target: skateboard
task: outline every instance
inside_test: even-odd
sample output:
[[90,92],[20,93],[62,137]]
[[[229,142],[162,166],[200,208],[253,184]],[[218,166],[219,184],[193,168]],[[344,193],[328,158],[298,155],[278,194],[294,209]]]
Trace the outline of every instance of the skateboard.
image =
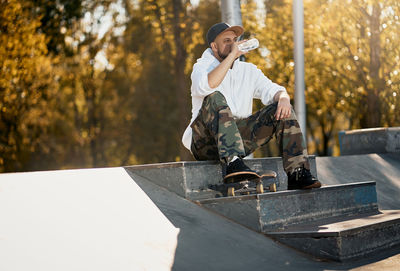
[[[276,178],[277,174],[273,171],[268,171],[261,175],[254,172],[242,172],[232,173],[225,176],[223,180],[223,184],[217,185],[209,188],[220,191],[225,196],[234,196],[237,194],[241,195],[246,194],[260,194],[264,193],[263,180],[268,179]],[[270,192],[276,192],[276,186],[275,182],[268,186]]]

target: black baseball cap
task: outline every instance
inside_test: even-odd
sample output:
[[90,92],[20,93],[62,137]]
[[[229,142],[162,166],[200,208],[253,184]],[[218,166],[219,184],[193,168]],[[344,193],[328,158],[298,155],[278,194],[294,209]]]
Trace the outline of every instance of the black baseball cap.
[[217,37],[220,34],[227,31],[233,31],[238,37],[243,34],[244,30],[241,26],[230,26],[229,24],[225,23],[218,23],[214,25],[213,25],[208,31],[206,36],[209,47],[210,45]]

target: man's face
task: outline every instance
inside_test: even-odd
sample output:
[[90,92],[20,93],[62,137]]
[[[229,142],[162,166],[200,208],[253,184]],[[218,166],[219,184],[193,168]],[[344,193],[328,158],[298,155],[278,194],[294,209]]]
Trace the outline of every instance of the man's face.
[[225,59],[231,51],[231,47],[232,45],[237,39],[235,32],[231,31],[226,31],[217,36],[217,37],[212,44],[211,42],[211,48],[215,55],[217,59],[221,61]]

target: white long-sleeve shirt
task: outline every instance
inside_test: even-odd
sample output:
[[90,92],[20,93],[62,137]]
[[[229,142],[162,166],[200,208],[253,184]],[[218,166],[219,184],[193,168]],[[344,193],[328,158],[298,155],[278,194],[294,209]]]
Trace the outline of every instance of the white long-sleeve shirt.
[[241,118],[246,118],[252,114],[253,98],[260,99],[265,106],[272,103],[276,92],[283,91],[287,92],[285,88],[273,82],[264,75],[261,70],[257,68],[254,64],[235,60],[232,68],[228,71],[220,85],[215,88],[211,88],[208,83],[208,74],[217,67],[220,63],[214,56],[212,50],[208,47],[194,65],[191,77],[192,84],[191,88],[192,104],[192,117],[189,125],[186,129],[182,138],[182,142],[187,149],[190,150],[192,135],[192,130],[190,126],[198,115],[204,99],[208,95],[216,91],[222,92],[231,110],[234,117]]

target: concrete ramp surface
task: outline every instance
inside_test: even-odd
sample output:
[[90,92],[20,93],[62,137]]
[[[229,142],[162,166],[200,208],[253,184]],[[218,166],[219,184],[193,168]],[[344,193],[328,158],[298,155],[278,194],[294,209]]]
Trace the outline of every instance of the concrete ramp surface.
[[278,243],[263,235],[205,209],[131,172],[129,174],[122,168],[109,168],[6,174],[0,174],[0,271],[16,270],[20,271],[33,270],[47,271],[64,270],[234,270],[396,270],[400,264],[399,248],[374,255],[369,258],[345,263],[329,262],[320,262]]
[[0,174],[0,270],[39,270],[44,271],[69,270],[170,270],[173,265],[179,230],[170,222],[158,208],[130,177],[123,168],[109,168],[107,169],[90,169],[8,174]]
[[393,209],[400,210],[400,153],[388,153],[386,154],[375,154],[353,155],[334,157],[317,157],[316,159],[318,171],[318,176],[322,183],[326,185],[371,181],[375,181],[378,195],[378,204],[380,209],[388,210]]

